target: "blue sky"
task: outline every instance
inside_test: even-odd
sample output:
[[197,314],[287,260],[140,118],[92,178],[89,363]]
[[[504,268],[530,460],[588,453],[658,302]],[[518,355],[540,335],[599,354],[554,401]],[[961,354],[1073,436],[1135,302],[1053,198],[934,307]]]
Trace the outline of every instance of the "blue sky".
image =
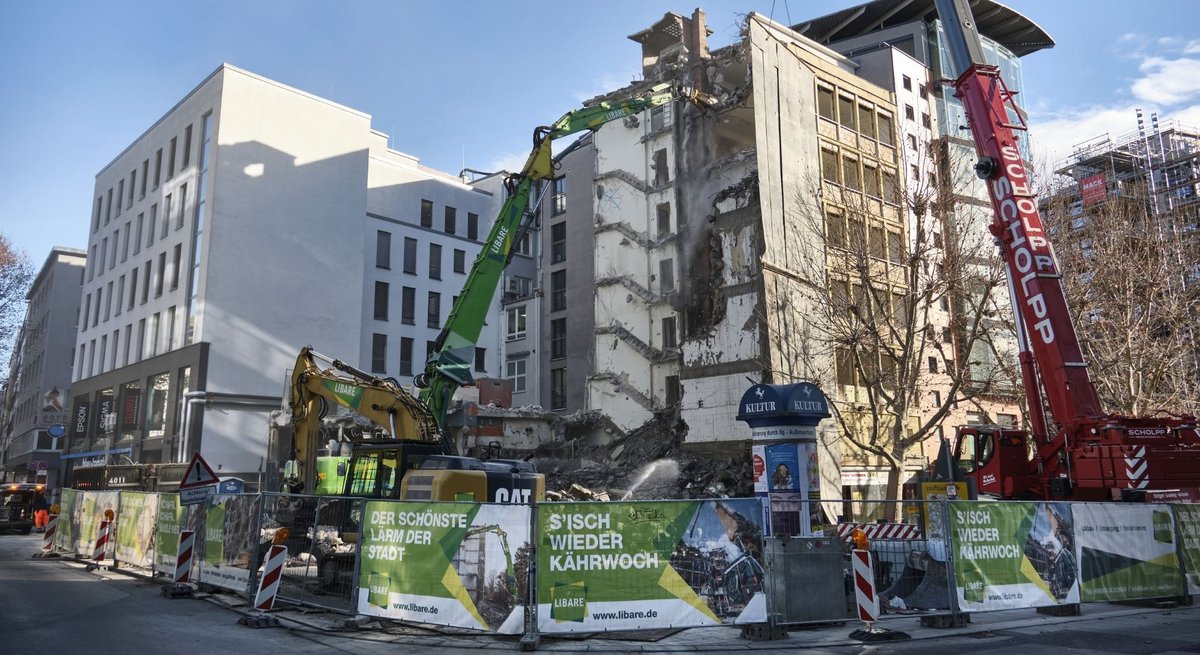
[[[223,61],[372,114],[374,127],[392,135],[392,148],[420,157],[425,164],[451,172],[467,167],[489,170],[522,162],[533,130],[595,94],[621,86],[640,74],[640,47],[625,37],[650,25],[668,11],[689,15],[697,5],[647,0],[613,0],[601,4],[543,0],[497,1],[349,1],[61,2],[0,2],[0,204],[0,229],[39,266],[53,245],[84,248],[95,174]],[[1115,0],[1006,0],[1007,4],[1044,27],[1059,45],[1025,58],[1025,106],[1030,110],[1036,156],[1054,162],[1069,153],[1071,145],[1105,133],[1117,136],[1136,129],[1134,107],[1200,127],[1200,4],[1194,0],[1119,1]],[[704,3],[715,47],[736,40],[739,17],[753,10],[790,24],[857,4],[856,0],[720,0]]]

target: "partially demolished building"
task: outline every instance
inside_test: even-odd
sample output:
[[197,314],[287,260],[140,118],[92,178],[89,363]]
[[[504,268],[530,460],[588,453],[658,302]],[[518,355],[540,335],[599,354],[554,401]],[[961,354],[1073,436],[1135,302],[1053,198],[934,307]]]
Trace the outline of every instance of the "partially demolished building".
[[[702,10],[689,17],[669,13],[651,27],[629,37],[642,45],[643,80],[596,100],[628,96],[653,83],[670,81],[717,98],[715,107],[680,102],[656,109],[640,120],[614,121],[580,141],[562,160],[563,178],[554,182],[557,201],[544,209],[542,286],[550,296],[543,347],[544,405],[560,411],[601,410],[622,430],[630,431],[666,411],[677,411],[687,429],[686,444],[722,449],[750,438],[749,428],[736,421],[738,399],[752,382],[817,381],[843,412],[860,412],[862,366],[850,366],[827,333],[831,286],[860,298],[845,259],[830,248],[856,241],[868,251],[869,293],[885,317],[911,312],[910,246],[927,214],[918,219],[906,200],[910,188],[939,175],[928,149],[938,133],[927,44],[915,53],[876,43],[870,60],[845,55],[755,13],[747,17],[741,41],[712,51]],[[879,457],[851,446],[831,420],[821,437],[822,497],[881,497],[879,472],[886,467]],[[939,303],[928,312],[932,334],[951,334],[953,304]],[[908,406],[904,423],[916,427],[931,407]],[[922,381],[935,388],[940,368],[931,364]],[[928,15],[914,18],[920,35],[931,29]],[[906,469],[925,464],[918,448]]]

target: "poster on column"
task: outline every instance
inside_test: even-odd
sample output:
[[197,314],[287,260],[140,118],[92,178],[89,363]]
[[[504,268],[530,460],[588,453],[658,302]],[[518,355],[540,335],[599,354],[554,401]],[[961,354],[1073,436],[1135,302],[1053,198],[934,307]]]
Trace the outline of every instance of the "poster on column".
[[1182,595],[1183,581],[1176,552],[1173,518],[1169,505],[1140,504],[1080,503],[1074,506],[1077,541],[1077,552],[1082,582],[1082,598],[1083,602],[1127,600]]
[[119,504],[119,491],[105,491],[101,492],[83,492],[77,499],[75,513],[79,527],[78,547],[77,554],[89,558],[93,555],[93,551],[98,534],[99,524],[104,519],[106,511],[111,510],[115,519]]
[[170,575],[174,575],[177,557],[179,533],[185,521],[189,508],[180,504],[178,494],[170,493],[163,493],[158,495],[157,525],[155,539],[156,562],[155,567],[156,571]]
[[257,520],[261,499],[260,495],[220,495],[205,504],[204,548],[199,577],[201,582],[237,591],[247,590],[250,580],[249,567],[258,543]]
[[1008,502],[1004,503],[955,501],[949,503],[951,536],[955,561],[955,583],[960,610],[977,611],[1048,606],[1078,603],[1080,596],[1071,507],[1067,502]]
[[523,632],[528,569],[532,555],[529,532],[530,508],[524,505],[367,501],[360,553],[358,612],[365,615],[515,635]]
[[66,488],[61,491],[59,516],[54,541],[54,545],[59,549],[70,552],[76,552],[78,536],[78,523],[75,517],[75,508],[80,493],[73,489]]
[[537,571],[538,631],[545,633],[590,632],[636,629],[674,628],[766,621],[766,611],[761,560],[762,530],[761,500],[755,499],[547,504],[537,507],[538,536]]
[[153,564],[152,560],[154,529],[158,508],[158,494],[135,492],[121,492],[119,513],[117,519],[116,544],[115,548],[116,558],[120,563],[142,568],[150,568]]
[[1183,569],[1187,572],[1187,593],[1191,595],[1200,595],[1200,505],[1194,504],[1178,504],[1172,506],[1176,520],[1180,539],[1179,550],[1182,556]]

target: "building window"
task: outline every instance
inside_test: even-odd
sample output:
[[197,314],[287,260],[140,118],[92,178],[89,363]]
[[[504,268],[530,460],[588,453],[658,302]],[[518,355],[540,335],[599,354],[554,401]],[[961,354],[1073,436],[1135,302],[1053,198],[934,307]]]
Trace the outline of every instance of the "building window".
[[566,270],[562,271],[555,271],[551,273],[551,311],[564,311],[566,308]]
[[926,113],[922,113],[922,126],[928,129],[932,128],[931,121],[931,117],[929,113],[925,112]]
[[417,270],[417,240],[410,237],[405,237],[404,243],[403,266],[403,273],[415,275]]
[[442,280],[442,245],[430,243],[429,252],[429,278],[433,280]]
[[182,244],[176,244],[173,249],[173,261],[171,271],[170,291],[178,288],[180,275],[181,264]]
[[857,131],[857,124],[855,112],[855,103],[853,99],[839,94],[837,99],[839,119],[840,125],[848,129]]
[[186,183],[180,185],[178,194],[179,203],[175,229],[183,229],[185,218],[185,210],[187,203],[187,195],[188,187]]
[[486,372],[486,348],[477,347],[475,348],[474,369],[477,372]]
[[377,231],[376,248],[376,267],[383,269],[390,269],[391,232],[381,231]]
[[186,168],[190,163],[190,154],[192,139],[192,125],[188,125],[185,129],[184,136],[184,147],[182,155],[183,159],[182,164],[182,168]]
[[506,364],[506,379],[511,380],[513,384],[513,393],[521,393],[527,391],[527,359],[510,360]]
[[433,202],[431,201],[422,199],[420,207],[420,223],[422,227],[432,228],[433,222]]
[[154,169],[154,181],[151,189],[159,189],[161,179],[162,159],[163,152],[161,148],[156,151]]
[[674,277],[674,272],[673,259],[668,258],[660,260],[659,265],[659,272],[660,292],[665,294],[675,290]]
[[650,109],[650,128],[651,132],[657,131],[662,129],[666,126],[665,113],[665,105],[658,105]]
[[862,181],[859,171],[858,160],[847,156],[843,156],[843,174],[844,184],[847,188],[858,191],[862,191]]
[[915,112],[913,106],[906,104],[905,107],[905,118],[911,121],[915,121]]
[[514,247],[516,254],[527,256],[532,256],[532,231],[526,231],[521,237]]
[[157,233],[157,215],[158,213],[157,204],[152,204],[150,214],[150,218],[148,226],[149,228],[146,246],[149,247],[154,243]]
[[552,179],[552,193],[551,216],[557,216],[566,212],[566,181],[565,176],[560,176]]
[[389,308],[389,283],[377,280],[374,284],[374,307],[373,318],[376,320],[387,321]]
[[656,217],[658,236],[661,237],[668,235],[671,231],[670,220],[670,203],[661,203],[656,206]]
[[401,337],[399,360],[399,373],[402,375],[413,375],[413,348],[414,340],[409,337]]
[[882,144],[891,145],[894,143],[892,119],[890,115],[880,113],[877,116],[878,139]]
[[655,170],[654,185],[658,187],[664,186],[670,182],[670,172],[668,166],[667,152],[666,149],[659,149],[654,152],[652,168]]
[[137,178],[137,171],[136,168],[130,172],[130,180],[129,189],[127,197],[127,207],[132,207],[134,200],[135,190]]
[[170,140],[169,145],[168,166],[167,179],[169,180],[175,175],[175,166],[177,151],[177,137],[172,137]]
[[479,222],[477,214],[469,212],[467,216],[467,238],[471,240],[477,240],[478,236]]
[[667,375],[665,382],[665,404],[668,406],[678,405],[682,399],[682,387],[680,383],[680,379],[678,375]]
[[138,283],[139,268],[135,267],[130,271],[130,284],[127,308],[128,310],[132,310],[134,308],[136,299]]
[[906,75],[902,75],[902,85],[905,90],[912,91],[912,81],[910,77]]
[[819,86],[817,90],[817,97],[818,113],[820,117],[833,121],[836,121],[835,112],[835,94],[833,89]]
[[440,327],[440,310],[441,304],[440,299],[442,295],[438,292],[431,292],[428,293],[427,312],[427,327],[436,329]]
[[371,369],[373,373],[386,373],[387,334],[374,333],[372,336],[372,344]]
[[113,217],[117,217],[121,216],[124,193],[125,183],[124,178],[118,182],[118,186],[116,196],[116,210]]
[[527,306],[523,304],[516,306],[510,307],[506,310],[507,318],[507,340],[511,341],[525,338],[526,332]]
[[141,169],[141,182],[139,190],[139,199],[144,199],[146,194],[147,181],[149,170],[149,159],[143,161]]
[[415,325],[415,288],[406,286],[402,288],[402,310],[401,323],[407,325]]
[[448,206],[445,207],[444,222],[444,229],[445,233],[453,235],[456,234],[457,215],[456,208]]
[[551,320],[550,325],[551,337],[550,341],[551,351],[550,355],[551,359],[561,359],[566,357],[567,349],[567,322],[565,318]]
[[152,260],[148,260],[144,265],[143,288],[141,300],[141,304],[145,304],[149,298],[149,292],[152,285]]
[[551,410],[557,410],[566,409],[566,368],[556,368],[551,370],[550,388],[551,394]]
[[880,183],[879,172],[876,167],[864,164],[863,171],[863,189],[869,196],[877,198],[880,197]]
[[158,258],[156,274],[155,275],[155,298],[162,296],[165,275],[166,257],[166,253],[164,252],[159,254]]
[[887,202],[899,204],[900,200],[900,189],[899,187],[897,173],[893,171],[884,170],[882,174],[882,197]]
[[873,139],[876,137],[875,124],[874,119],[875,115],[874,110],[870,107],[860,104],[858,107],[858,121],[860,133]]
[[107,225],[112,217],[112,205],[113,191],[111,188],[106,191],[105,213],[104,224]]
[[164,207],[161,224],[162,228],[160,237],[165,239],[169,235],[170,221],[172,209],[173,194],[169,193],[165,195]]
[[931,356],[928,359],[928,371],[931,373],[939,373],[939,368],[938,361],[937,357]]
[[455,273],[465,273],[465,257],[466,255],[465,251],[458,249],[454,249],[453,254],[453,269]]
[[566,239],[567,227],[565,221],[551,225],[551,264],[564,262],[566,259]]
[[662,342],[663,348],[668,349],[677,347],[677,320],[675,316],[668,316],[661,319],[662,331]]
[[840,184],[838,160],[838,156],[835,152],[821,148],[821,167],[823,180],[835,184]]
[[532,281],[528,278],[517,276],[509,276],[505,294],[512,298],[525,298],[530,296],[532,288]]

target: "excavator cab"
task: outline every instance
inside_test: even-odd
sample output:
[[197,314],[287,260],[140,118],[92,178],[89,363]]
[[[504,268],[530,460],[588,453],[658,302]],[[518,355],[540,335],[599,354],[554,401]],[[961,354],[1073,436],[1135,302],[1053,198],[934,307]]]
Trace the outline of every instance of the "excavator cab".
[[1025,431],[994,425],[964,426],[958,430],[953,456],[954,464],[960,474],[975,481],[975,486],[979,494],[996,497],[1012,497],[1014,489],[1005,489],[1006,483],[1010,486],[1018,479],[1028,475],[1030,464],[1030,452],[1028,444],[1028,435]]

